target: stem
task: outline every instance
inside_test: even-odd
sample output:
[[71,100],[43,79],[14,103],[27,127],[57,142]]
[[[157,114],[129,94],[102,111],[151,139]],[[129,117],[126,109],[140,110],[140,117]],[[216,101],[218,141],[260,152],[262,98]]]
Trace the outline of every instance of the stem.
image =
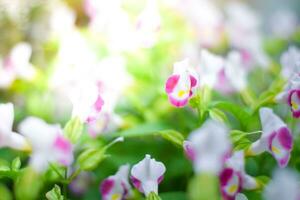
[[[64,183],[63,186],[64,194],[64,198],[67,200],[67,183]],[[65,175],[64,179],[67,180],[67,174],[68,170],[69,169],[65,168]]]

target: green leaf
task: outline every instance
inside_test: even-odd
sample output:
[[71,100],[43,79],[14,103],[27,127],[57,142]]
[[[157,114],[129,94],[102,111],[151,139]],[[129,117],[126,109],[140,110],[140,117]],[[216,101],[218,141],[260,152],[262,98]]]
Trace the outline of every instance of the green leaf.
[[182,147],[184,140],[184,138],[182,134],[176,131],[172,130],[163,130],[165,131],[160,131],[157,133],[165,139],[171,142],[177,146]]
[[61,190],[59,186],[55,184],[54,188],[48,192],[46,194],[46,198],[49,200],[64,200],[63,194],[62,196],[61,194]]
[[217,108],[221,110],[225,111],[233,115],[239,122],[242,128],[242,129],[247,130],[249,127],[249,122],[253,121],[253,119],[251,115],[240,106],[236,104],[228,102],[224,102],[222,101],[220,102],[215,102],[212,105],[213,108]]
[[41,178],[37,172],[36,172],[31,168],[26,168],[21,174],[20,176],[15,183],[15,195],[17,200],[30,200],[37,199],[38,196],[43,184]]
[[69,121],[67,123],[64,128],[64,134],[74,145],[77,142],[81,135],[83,131],[83,124],[79,118],[78,117],[74,117],[76,118],[73,118]]
[[200,174],[196,176],[190,181],[190,183],[188,188],[188,192],[189,198],[191,200],[220,200],[219,188],[218,177],[210,174]]
[[149,196],[146,197],[146,200],[160,200],[162,199],[158,196],[159,195],[154,192],[149,192],[151,193],[147,195]]
[[21,161],[19,157],[17,157],[12,161],[11,168],[13,171],[18,171],[20,169],[21,165]]
[[0,184],[0,192],[1,196],[0,199],[3,200],[12,200],[13,198],[13,197],[10,191],[4,184]]
[[209,114],[211,118],[217,121],[224,123],[228,122],[228,120],[226,114],[224,112],[217,108],[213,108],[209,110]]
[[77,161],[78,162],[81,169],[83,170],[87,170],[87,171],[95,169],[102,161],[108,157],[105,153],[105,150],[101,149],[90,148],[88,149],[87,149],[80,154]]
[[252,133],[245,132],[238,130],[232,130],[230,133],[230,137],[233,144],[234,148],[235,151],[248,149],[252,143],[250,136],[251,138],[254,135],[260,134],[260,131],[256,132],[250,132]]

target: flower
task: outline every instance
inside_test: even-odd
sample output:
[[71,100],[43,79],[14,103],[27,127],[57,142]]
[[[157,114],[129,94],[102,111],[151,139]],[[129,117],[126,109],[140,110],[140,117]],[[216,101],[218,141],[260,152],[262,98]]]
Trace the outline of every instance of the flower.
[[273,176],[273,178],[265,188],[264,192],[264,196],[266,200],[280,200],[284,199],[293,200],[298,200],[300,199],[299,184],[299,178],[298,174],[293,171],[286,169],[279,169],[281,170],[276,170]]
[[165,86],[165,90],[171,103],[172,104],[177,107],[181,107],[185,106],[188,102],[189,98],[193,95],[193,89],[197,86],[198,82],[197,76],[195,76],[190,67],[187,59],[183,60],[174,64],[173,73],[168,79]]
[[92,84],[88,82],[84,83],[79,83],[77,88],[75,86],[71,92],[69,97],[73,105],[73,109],[72,114],[73,117],[79,117],[83,123],[84,122],[89,123],[95,121],[101,110],[104,103],[103,99],[102,98],[99,93],[99,90],[96,84]]
[[297,47],[293,46],[290,46],[288,50],[284,52],[281,56],[280,61],[282,68],[281,73],[284,78],[289,79],[295,75],[300,73],[300,51]]
[[12,131],[13,126],[14,116],[14,111],[13,104],[11,103],[8,103],[4,104],[0,104],[0,147],[8,147],[13,148],[19,150],[25,150],[27,151],[31,149],[31,147],[23,136],[17,133]]
[[240,92],[244,90],[247,86],[247,72],[243,65],[242,56],[240,52],[235,51],[231,51],[228,55],[224,62],[224,66],[222,70],[220,72],[218,78],[218,82],[216,85],[216,89],[220,90],[221,92],[228,93],[235,91]]
[[224,62],[223,58],[214,54],[213,54],[206,50],[202,50],[201,53],[199,66],[198,70],[199,70],[200,79],[200,83],[201,87],[207,86],[210,88],[214,88],[215,84],[216,85],[218,78],[218,76],[220,72],[224,66]]
[[290,107],[293,115],[293,117],[298,118],[300,117],[300,76],[298,73],[291,78],[285,87],[284,91],[283,91],[276,96],[276,100],[279,102],[283,102],[287,103]]
[[225,199],[232,200],[236,198],[239,193],[242,189],[255,189],[259,186],[256,180],[252,177],[246,174],[244,167],[244,153],[243,151],[239,151],[234,153],[231,157],[226,160],[225,166],[226,166],[223,170],[220,175],[220,182],[222,195]]
[[146,197],[147,196],[152,192],[158,194],[158,185],[163,179],[163,174],[165,173],[166,169],[163,163],[157,161],[147,154],[144,159],[132,167],[131,172],[131,179],[133,184],[139,191],[144,193]]
[[10,52],[8,56],[3,59],[0,68],[0,87],[5,88],[9,87],[16,78],[21,78],[26,80],[30,80],[34,77],[35,73],[35,69],[33,67],[29,62],[31,55],[32,51],[31,47],[28,43],[22,42],[15,45]]
[[225,159],[231,148],[231,144],[228,135],[228,131],[227,127],[223,124],[219,122],[212,120],[208,120],[198,129],[192,132],[189,137],[188,141],[184,141],[184,149],[188,157],[193,160],[194,168],[195,173],[211,173],[217,175],[222,170],[224,163]]
[[276,11],[275,11],[271,18],[269,22],[270,24],[270,28],[274,36],[284,39],[288,39],[296,30],[299,23],[297,14],[290,9],[281,9]]
[[32,147],[32,152],[30,162],[31,165],[36,171],[41,172],[45,171],[47,168],[49,163],[56,162],[62,165],[67,166],[71,165],[73,161],[73,151],[71,143],[62,135],[62,131],[59,125],[50,125],[45,122],[41,119],[34,117],[28,117],[20,123],[19,128],[19,132],[27,138],[30,143]]
[[92,180],[92,177],[90,173],[86,172],[81,172],[69,185],[70,190],[75,194],[79,196],[83,195],[89,188],[90,184]]
[[262,134],[261,138],[252,144],[249,149],[248,153],[251,155],[256,155],[261,153],[267,151],[272,154],[277,161],[280,167],[284,167],[288,164],[293,144],[293,137],[290,131],[287,126],[277,115],[273,113],[272,109],[268,108],[261,108],[259,112],[260,113],[260,117],[262,128]]
[[100,190],[102,195],[102,199],[105,200],[122,200],[128,197],[130,192],[131,188],[130,184],[128,182],[129,166],[128,164],[126,165],[121,166],[116,174],[107,178],[101,183]]
[[137,36],[139,39],[142,46],[143,47],[152,47],[156,42],[157,37],[157,33],[159,30],[161,25],[161,21],[159,12],[157,4],[157,0],[147,0],[147,1],[146,5],[144,9],[140,14],[137,21],[136,28],[137,32]]

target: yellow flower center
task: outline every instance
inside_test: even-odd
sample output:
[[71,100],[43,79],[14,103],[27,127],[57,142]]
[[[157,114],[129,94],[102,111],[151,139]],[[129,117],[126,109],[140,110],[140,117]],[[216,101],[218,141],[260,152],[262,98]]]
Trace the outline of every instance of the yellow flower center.
[[294,110],[298,110],[299,106],[298,105],[295,101],[291,101],[293,111]]
[[114,194],[111,196],[111,200],[119,200],[121,197],[121,195],[119,194]]
[[272,151],[276,154],[280,154],[281,150],[280,152],[280,149],[274,146],[272,146]]
[[178,96],[181,97],[185,95],[186,93],[186,91],[182,90],[181,89],[178,93]]
[[231,194],[236,192],[238,188],[239,187],[235,184],[231,185],[228,189],[229,193],[231,193]]

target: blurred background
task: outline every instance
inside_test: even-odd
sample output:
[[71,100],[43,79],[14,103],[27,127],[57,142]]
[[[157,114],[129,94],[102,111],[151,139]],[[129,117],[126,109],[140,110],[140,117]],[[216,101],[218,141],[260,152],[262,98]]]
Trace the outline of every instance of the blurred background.
[[[115,173],[120,164],[139,162],[147,152],[165,164],[168,171],[160,187],[161,198],[168,200],[185,200],[187,183],[193,173],[190,162],[185,158],[181,149],[158,137],[146,135],[156,130],[171,129],[179,131],[186,136],[199,126],[196,112],[189,108],[177,109],[171,106],[164,91],[164,85],[167,78],[172,72],[173,63],[188,57],[193,65],[197,65],[201,49],[206,48],[215,53],[225,56],[232,49],[242,51],[248,59],[249,77],[249,86],[257,96],[268,87],[280,68],[279,61],[281,53],[287,49],[290,44],[300,46],[300,2],[296,0],[251,0],[247,1],[203,0],[39,0],[0,0],[0,102],[14,102],[16,124],[29,115],[41,117],[50,123],[59,123],[63,126],[71,117],[72,105],[68,97],[68,92],[80,82],[86,80],[96,80],[101,86],[101,90],[104,101],[102,116],[95,125],[92,133],[86,128],[85,135],[77,149],[79,151],[90,145],[99,145],[122,132],[126,131],[133,136],[126,139],[124,143],[116,145],[109,150],[111,156],[102,163],[96,171],[83,174],[78,184],[85,189],[81,192],[69,190],[70,199],[100,199],[99,185],[104,178]],[[276,163],[270,156],[263,155],[257,158],[248,158],[247,163],[247,171],[254,176],[270,175]],[[0,149],[0,162],[9,162],[18,155],[22,157],[22,164],[27,162],[27,155],[7,149]],[[229,100],[242,105],[243,101],[237,93],[226,94],[217,88],[214,92],[215,99]],[[4,178],[0,181],[2,190],[10,190],[14,187],[11,180]],[[246,195],[251,199],[261,200],[260,194],[255,191]],[[41,194],[41,200],[44,193],[54,186],[50,181]],[[296,160],[291,165],[300,169],[300,160]],[[232,119],[233,128],[239,129],[240,125]],[[288,108],[282,107],[282,113],[287,112]],[[296,145],[293,154],[300,150]],[[267,69],[267,73],[260,73]]]

